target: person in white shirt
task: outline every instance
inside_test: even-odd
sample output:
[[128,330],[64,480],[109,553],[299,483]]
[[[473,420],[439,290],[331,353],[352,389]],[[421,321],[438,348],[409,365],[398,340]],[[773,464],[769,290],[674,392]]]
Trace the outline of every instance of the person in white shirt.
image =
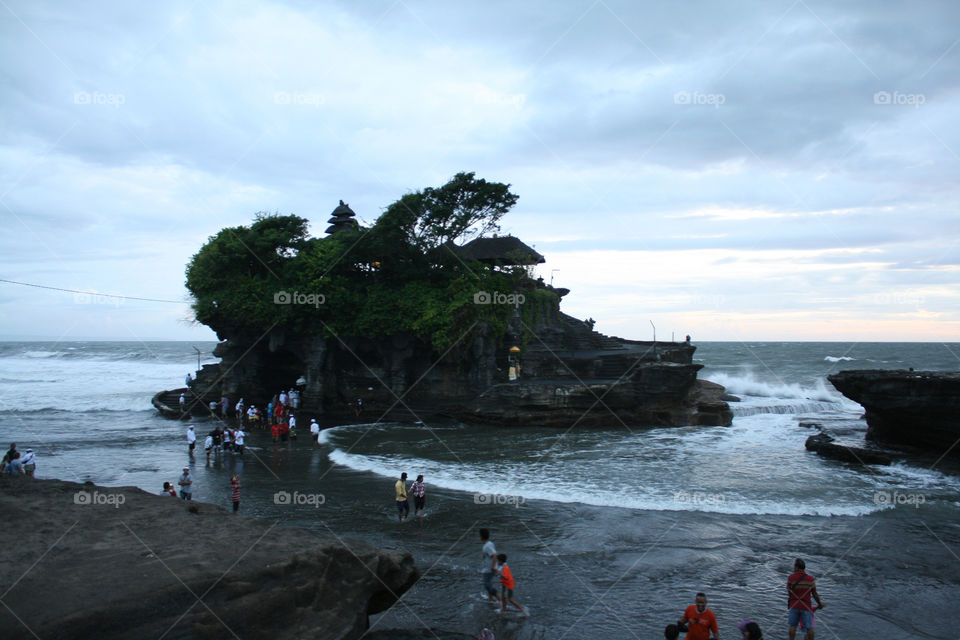
[[318,440],[319,436],[320,429],[315,419],[311,419],[310,430],[315,445],[319,444]]
[[189,455],[192,457],[193,456],[196,443],[196,435],[194,425],[189,425],[187,432],[187,438]]
[[182,499],[187,501],[192,500],[192,479],[189,471],[189,467],[183,467],[183,473],[178,482],[179,486],[181,487],[180,494]]
[[22,457],[19,459],[22,465],[23,474],[26,476],[33,477],[34,475],[36,464],[36,459],[33,450],[28,448]]
[[234,433],[234,450],[242,456],[243,454],[245,439],[245,434],[242,428],[238,428]]
[[287,406],[288,400],[288,396],[286,392],[287,391],[281,391],[280,395],[279,396],[279,403],[283,405],[283,406]]

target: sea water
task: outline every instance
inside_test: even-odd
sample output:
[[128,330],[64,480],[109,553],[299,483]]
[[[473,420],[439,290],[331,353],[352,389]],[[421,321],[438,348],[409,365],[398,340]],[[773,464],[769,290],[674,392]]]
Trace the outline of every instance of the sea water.
[[[242,513],[315,529],[319,533],[411,551],[425,576],[396,606],[373,620],[374,628],[432,626],[474,634],[484,625],[495,625],[501,637],[655,637],[704,589],[728,637],[741,617],[757,618],[769,636],[784,635],[783,584],[793,556],[805,556],[829,606],[821,615],[820,637],[859,637],[865,627],[873,638],[956,637],[952,624],[919,613],[919,609],[945,610],[960,584],[960,482],[955,461],[933,453],[908,455],[889,467],[859,467],[821,458],[804,450],[803,441],[820,426],[847,442],[863,445],[862,408],[839,395],[825,379],[830,372],[853,368],[958,369],[960,349],[956,344],[706,343],[698,345],[695,361],[705,365],[699,377],[719,382],[737,397],[732,427],[647,428],[611,421],[607,428],[501,428],[479,425],[372,423],[361,419],[325,430],[318,446],[306,436],[309,416],[301,416],[299,441],[275,445],[264,431],[250,434],[247,454],[187,455],[183,423],[159,418],[148,402],[155,391],[182,386],[184,374],[197,368],[195,345],[202,350],[201,364],[212,362],[212,344],[87,342],[83,343],[0,343],[0,439],[38,452],[37,475],[109,485],[133,485],[154,493],[188,464],[195,478],[194,498],[229,506],[229,476],[242,475]],[[517,599],[534,612],[528,619],[500,619],[476,597],[480,587],[478,527],[489,526],[500,550],[507,551],[518,582]],[[425,475],[428,490],[427,517],[398,524],[392,486],[400,472]],[[200,439],[213,424],[198,420]],[[315,496],[312,501],[285,500],[283,496]]]

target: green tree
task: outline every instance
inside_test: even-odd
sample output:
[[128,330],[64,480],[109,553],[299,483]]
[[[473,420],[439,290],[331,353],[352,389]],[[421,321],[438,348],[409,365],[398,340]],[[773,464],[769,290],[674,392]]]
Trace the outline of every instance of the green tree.
[[[291,332],[313,335],[340,335],[372,338],[406,332],[428,341],[439,353],[455,343],[470,344],[463,336],[479,325],[497,332],[505,330],[512,309],[505,305],[476,305],[473,296],[479,291],[511,291],[531,284],[524,269],[502,270],[480,262],[467,265],[442,245],[498,229],[498,220],[518,201],[507,185],[476,179],[473,173],[459,173],[444,186],[406,194],[386,208],[373,227],[309,239],[306,218],[258,214],[252,225],[226,228],[210,239],[191,260],[186,271],[188,288],[193,295],[195,318],[225,337],[244,327],[265,330],[278,324]],[[281,291],[323,295],[325,304],[276,304],[274,296]]]
[[374,232],[397,240],[402,239],[424,252],[448,242],[464,242],[479,236],[499,230],[499,219],[516,204],[519,197],[509,191],[510,185],[476,178],[474,172],[460,172],[440,188],[427,188],[404,196],[387,208],[374,227]]
[[307,245],[307,220],[294,215],[282,216],[260,212],[250,227],[243,226],[226,228],[211,238],[191,260],[186,268],[186,286],[195,299],[194,310],[196,319],[218,332],[231,327],[254,326],[267,326],[278,318],[271,297],[290,277],[290,266]]

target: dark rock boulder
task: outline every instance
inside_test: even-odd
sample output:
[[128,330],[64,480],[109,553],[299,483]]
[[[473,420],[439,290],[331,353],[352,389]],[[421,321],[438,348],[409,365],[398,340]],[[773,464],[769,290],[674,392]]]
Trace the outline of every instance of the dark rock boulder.
[[[459,419],[509,425],[606,425],[624,422],[631,425],[731,424],[732,416],[720,386],[696,379],[702,365],[692,363],[695,347],[689,343],[632,341],[603,335],[593,330],[591,324],[560,313],[558,303],[542,304],[534,327],[526,326],[518,312],[510,321],[504,335],[493,335],[487,327],[480,326],[465,349],[437,355],[424,340],[403,333],[375,338],[343,337],[328,339],[293,334],[279,327],[264,335],[237,330],[218,346],[213,354],[223,359],[220,365],[205,366],[192,390],[205,399],[227,396],[233,405],[239,398],[262,407],[277,391],[299,385],[303,409],[312,416],[353,416],[360,399],[364,418],[420,419],[439,414]],[[154,403],[164,415],[171,415],[170,394],[160,394]],[[519,379],[510,380],[510,370],[519,370]]]
[[362,636],[368,625],[368,616],[392,605],[420,577],[408,552],[379,550],[363,542],[322,537],[307,531],[234,514],[214,505],[152,495],[134,487],[110,488],[51,480],[0,477],[0,514],[8,524],[0,556],[0,581],[9,587],[0,616],[4,637],[85,638],[248,638],[252,639],[317,638],[352,640]]
[[728,405],[720,400],[723,390],[720,385],[695,379],[700,365],[684,365],[673,363],[651,363],[642,365],[631,375],[619,381],[522,380],[493,386],[468,405],[468,410],[460,416],[468,421],[517,426],[631,426],[730,425],[733,417]]
[[807,438],[804,448],[825,457],[851,463],[862,464],[890,465],[892,458],[884,453],[858,447],[854,447],[835,444],[834,438],[824,432]]
[[867,438],[922,448],[939,455],[960,456],[960,373],[893,370],[849,370],[827,376],[829,380],[842,394],[864,406],[868,427]]

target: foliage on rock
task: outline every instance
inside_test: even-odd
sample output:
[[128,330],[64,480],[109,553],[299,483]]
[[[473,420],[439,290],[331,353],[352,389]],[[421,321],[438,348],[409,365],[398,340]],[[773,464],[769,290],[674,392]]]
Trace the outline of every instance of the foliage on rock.
[[[276,326],[304,335],[374,337],[406,332],[428,341],[438,353],[470,344],[470,336],[480,329],[502,336],[516,307],[505,304],[477,304],[474,297],[480,292],[533,292],[534,284],[523,267],[499,268],[475,261],[465,262],[455,252],[452,243],[498,229],[497,222],[518,200],[507,185],[476,179],[473,173],[458,173],[447,185],[406,194],[387,208],[372,227],[309,239],[306,219],[297,216],[258,214],[251,225],[223,229],[209,240],[191,260],[186,270],[186,286],[193,296],[196,320],[213,328],[222,339],[239,330],[266,331]],[[552,293],[539,290],[537,297]]]

